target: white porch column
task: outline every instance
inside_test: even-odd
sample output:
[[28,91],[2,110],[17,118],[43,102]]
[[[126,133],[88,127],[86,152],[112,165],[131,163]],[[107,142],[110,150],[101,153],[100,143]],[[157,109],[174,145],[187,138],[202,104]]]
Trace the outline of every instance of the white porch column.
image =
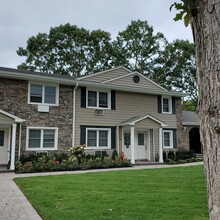
[[10,170],[14,170],[15,168],[15,152],[16,136],[16,130],[17,124],[12,124],[12,135],[11,150],[11,159]]
[[134,130],[134,126],[131,126],[130,130],[131,136],[131,144],[130,142],[131,146],[131,164],[135,164],[135,160],[134,153],[135,143]]
[[162,128],[159,128],[159,162],[162,163],[163,163],[163,152],[162,139],[163,141],[162,134]]
[[148,158],[148,161],[151,161],[151,146],[150,133],[150,129],[148,129],[147,134],[147,149],[148,153],[147,151]]

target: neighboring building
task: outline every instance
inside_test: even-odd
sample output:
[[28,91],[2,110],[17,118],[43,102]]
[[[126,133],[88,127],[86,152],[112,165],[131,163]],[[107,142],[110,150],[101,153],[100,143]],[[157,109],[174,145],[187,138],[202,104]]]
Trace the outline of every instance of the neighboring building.
[[47,152],[49,154],[67,152],[70,147],[85,143],[85,152],[91,154],[95,154],[106,150],[110,155],[115,148],[119,152],[123,151],[125,155],[133,164],[138,160],[143,160],[163,162],[163,150],[167,151],[181,147],[183,129],[182,125],[181,100],[184,94],[176,92],[170,92],[141,74],[137,72],[132,72],[123,67],[120,67],[109,70],[74,79],[70,77],[25,71],[7,68],[0,68],[0,164],[7,164],[10,159],[10,169],[14,170],[14,161],[22,155],[33,153]]
[[182,111],[182,127],[183,125],[182,131],[183,129],[182,136],[182,140],[181,144],[182,148],[193,151],[194,153],[198,154],[202,154],[202,148],[200,140],[200,131],[199,133],[200,122],[198,114],[192,111]]

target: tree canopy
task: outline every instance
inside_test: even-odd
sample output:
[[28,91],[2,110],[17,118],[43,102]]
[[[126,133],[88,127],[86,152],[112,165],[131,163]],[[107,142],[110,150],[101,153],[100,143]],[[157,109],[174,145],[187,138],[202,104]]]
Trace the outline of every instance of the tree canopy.
[[39,33],[36,37],[34,36],[30,37],[27,42],[27,47],[25,48],[20,47],[17,51],[17,55],[27,57],[25,62],[18,66],[19,69],[27,69],[44,72],[58,74],[75,76],[79,76],[83,74],[87,74],[110,67],[112,48],[110,41],[110,34],[104,31],[99,30],[95,30],[91,32],[83,28],[79,28],[75,25],[71,25],[69,23],[56,27],[50,28],[49,34],[43,33]]
[[154,68],[154,72],[151,78],[158,83],[169,90],[174,89],[180,92],[185,92],[190,99],[196,99],[197,97],[196,71],[195,56],[195,49],[193,44],[186,40],[174,40],[172,43],[166,42],[164,50],[160,51],[160,54],[155,62]]
[[28,39],[26,48],[21,47],[17,50],[17,54],[26,58],[25,62],[20,64],[18,68],[57,74],[69,75],[75,77],[89,74],[122,65],[125,66],[131,70],[140,72],[169,90],[176,89],[174,90],[185,92],[189,98],[194,99],[197,95],[195,76],[195,49],[193,44],[188,41],[182,40],[176,40],[172,42],[168,42],[162,33],[154,33],[154,28],[145,21],[137,20],[130,23],[125,30],[119,32],[115,40],[112,40],[110,33],[102,30],[96,30],[90,31],[68,23],[57,27],[52,27],[48,34],[44,33],[40,33]]

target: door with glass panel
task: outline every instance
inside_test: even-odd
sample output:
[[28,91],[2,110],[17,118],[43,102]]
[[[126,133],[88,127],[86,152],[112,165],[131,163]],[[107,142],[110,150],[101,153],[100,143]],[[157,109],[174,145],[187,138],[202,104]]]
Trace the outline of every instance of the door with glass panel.
[[7,153],[8,149],[7,139],[8,131],[7,129],[1,129],[0,127],[0,164],[7,164],[8,162],[8,157]]
[[138,160],[147,159],[147,136],[146,132],[137,132],[136,141],[137,139],[137,158]]

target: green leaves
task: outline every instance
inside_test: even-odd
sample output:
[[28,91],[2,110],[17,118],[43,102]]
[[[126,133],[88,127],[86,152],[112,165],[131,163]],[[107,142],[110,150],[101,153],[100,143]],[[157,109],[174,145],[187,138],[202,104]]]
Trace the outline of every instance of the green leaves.
[[120,56],[120,60],[116,60],[118,65],[127,65],[131,70],[135,70],[140,72],[149,76],[152,71],[154,63],[155,58],[159,55],[160,46],[164,43],[165,39],[162,33],[158,33],[154,34],[153,31],[153,27],[149,25],[146,21],[136,20],[138,21],[131,21],[131,24],[127,26],[125,30],[119,33],[117,38],[115,42],[114,41],[114,46]]
[[[44,33],[40,33],[28,39],[26,48],[19,47],[17,51],[17,55],[26,57],[26,61],[18,66],[19,69],[26,69],[56,74],[69,75],[75,77],[82,75],[89,74],[122,65],[127,67],[133,71],[138,71],[165,87],[169,90],[174,89],[186,92],[189,97],[197,97],[195,74],[195,54],[194,45],[187,41],[177,40],[171,43],[168,42],[162,33],[154,33],[153,27],[146,21],[137,20],[130,23],[125,30],[119,32],[117,38],[111,42],[111,37],[109,33],[101,30],[97,30],[89,31],[83,28],[80,28],[75,25],[67,24],[51,28],[48,34]],[[172,7],[183,10],[183,4],[179,3],[174,3]],[[180,19],[186,15],[182,10],[176,19]]]
[[27,47],[25,48],[20,47],[16,53],[20,56],[26,56],[26,62],[20,65],[19,64],[18,68],[25,69],[30,69],[32,70],[65,75],[78,76],[101,70],[112,67],[110,65],[111,62],[106,62],[106,60],[112,60],[111,56],[112,46],[110,42],[110,34],[102,30],[98,30],[90,32],[83,28],[79,28],[75,25],[70,25],[68,22],[67,24],[58,26],[58,27],[51,28],[49,34],[44,33],[40,33],[36,36],[30,37],[27,42]]
[[163,50],[161,50],[160,55],[156,61],[156,65],[154,67],[154,74],[152,75],[152,79],[163,86],[169,90],[174,89],[174,90],[186,93],[186,94],[189,99],[198,97],[197,96],[196,71],[195,56],[195,49],[194,45],[188,41],[182,40],[176,40],[171,43],[166,43]]
[[195,6],[195,0],[181,0],[182,3],[175,3],[177,2],[173,3],[170,7],[170,11],[171,9],[172,11],[173,7],[178,11],[179,11],[174,18],[174,21],[178,21],[183,19],[184,21],[185,26],[187,27],[189,25],[190,21],[191,11]]

